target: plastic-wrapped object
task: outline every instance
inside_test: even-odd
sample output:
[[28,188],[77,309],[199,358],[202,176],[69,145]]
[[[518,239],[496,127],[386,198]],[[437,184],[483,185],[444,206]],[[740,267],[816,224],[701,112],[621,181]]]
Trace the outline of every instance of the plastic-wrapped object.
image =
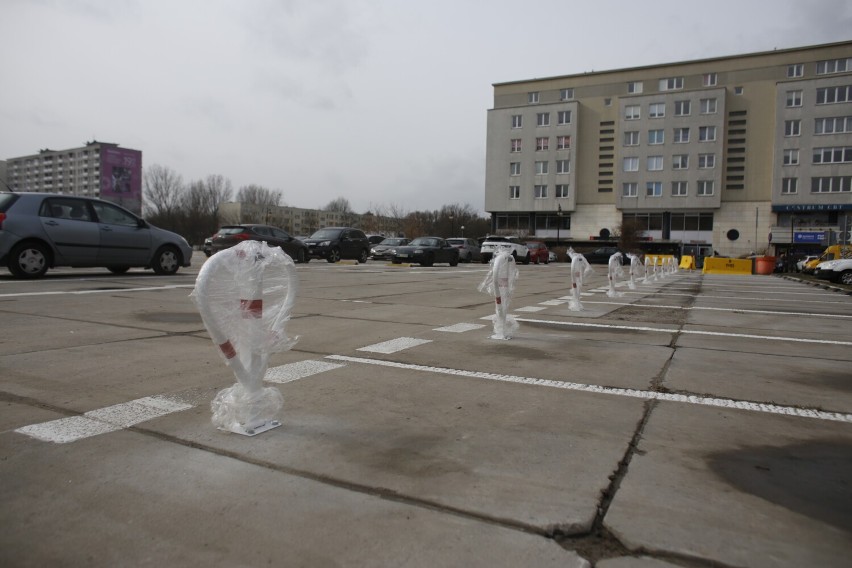
[[623,292],[616,292],[615,287],[618,279],[623,278],[622,259],[623,257],[621,252],[616,252],[610,256],[608,263],[608,279],[609,287],[607,291],[607,297],[619,297],[623,296]]
[[490,263],[489,270],[477,290],[489,293],[495,298],[495,314],[492,339],[509,340],[518,329],[518,324],[515,318],[508,313],[518,278],[518,269],[508,247],[497,250]]
[[586,277],[594,273],[594,272],[584,255],[576,252],[570,247],[567,252],[571,260],[571,273],[572,297],[569,302],[569,309],[572,311],[581,311],[584,309],[580,300],[583,284]]
[[655,265],[655,257],[650,255],[646,255],[644,263],[645,273],[644,283],[649,283],[657,280]]
[[640,259],[637,255],[631,253],[627,253],[627,256],[630,261],[629,274],[628,287],[632,290],[636,290],[636,285],[635,281],[641,276],[644,276],[645,270]]
[[275,387],[263,387],[263,379],[267,369],[270,354],[291,349],[298,339],[287,336],[286,330],[298,288],[298,278],[293,260],[278,247],[269,247],[265,242],[246,241],[211,256],[200,269],[192,296],[200,312],[203,322],[220,354],[237,378],[236,384],[219,392],[211,404],[213,415],[212,421],[219,429],[251,436],[281,424],[275,418],[283,405],[283,397]]

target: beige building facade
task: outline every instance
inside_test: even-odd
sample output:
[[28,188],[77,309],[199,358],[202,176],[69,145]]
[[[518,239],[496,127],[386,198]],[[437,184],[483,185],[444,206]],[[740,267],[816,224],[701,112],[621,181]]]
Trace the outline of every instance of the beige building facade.
[[487,115],[485,211],[490,212],[493,232],[509,232],[547,240],[578,243],[617,236],[623,221],[637,222],[649,243],[666,243],[734,256],[752,253],[814,250],[849,238],[852,221],[852,41],[799,48],[498,84],[494,85],[494,106]]

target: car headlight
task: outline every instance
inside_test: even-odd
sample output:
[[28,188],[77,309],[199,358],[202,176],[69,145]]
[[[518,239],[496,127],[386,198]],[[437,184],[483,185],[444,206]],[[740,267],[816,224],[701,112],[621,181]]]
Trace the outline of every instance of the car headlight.
[[325,247],[330,245],[331,243],[331,241],[323,241],[319,243],[318,242],[318,246],[322,246]]

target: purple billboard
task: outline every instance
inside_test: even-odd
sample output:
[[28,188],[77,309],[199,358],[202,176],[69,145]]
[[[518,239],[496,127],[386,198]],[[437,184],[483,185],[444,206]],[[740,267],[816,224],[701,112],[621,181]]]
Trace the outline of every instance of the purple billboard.
[[106,201],[112,202],[122,206],[138,215],[141,215],[142,205],[142,153],[138,150],[126,149],[115,146],[102,146],[100,159],[101,169],[101,178],[100,197]]

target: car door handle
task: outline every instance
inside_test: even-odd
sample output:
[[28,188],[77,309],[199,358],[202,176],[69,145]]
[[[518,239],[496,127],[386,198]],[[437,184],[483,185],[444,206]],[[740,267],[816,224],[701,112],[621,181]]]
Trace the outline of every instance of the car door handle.
[[109,226],[105,226],[103,225],[100,227],[102,231],[111,232],[112,230]]
[[45,221],[45,224],[51,226],[58,226],[59,224],[59,223],[53,220],[48,220],[50,221]]

